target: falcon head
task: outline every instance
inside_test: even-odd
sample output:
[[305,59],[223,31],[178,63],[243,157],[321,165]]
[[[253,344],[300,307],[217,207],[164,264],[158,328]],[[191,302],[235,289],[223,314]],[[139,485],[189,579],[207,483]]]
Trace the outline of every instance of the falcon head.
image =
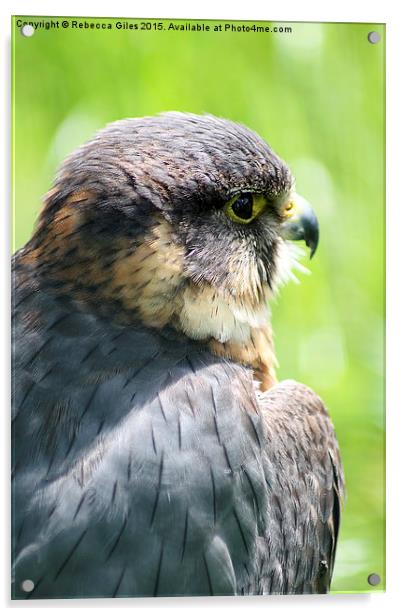
[[108,126],[66,160],[46,198],[35,235],[26,249],[27,258],[36,265],[46,283],[91,309],[129,326],[136,322],[162,331],[171,327],[180,334],[209,345],[213,352],[252,366],[267,386],[272,382],[274,360],[267,303],[271,294],[288,274],[293,261],[290,240],[304,240],[314,255],[318,241],[318,223],[312,208],[295,193],[293,176],[287,166],[256,133],[237,123],[207,115],[201,116],[173,112],[157,116],[119,121]]

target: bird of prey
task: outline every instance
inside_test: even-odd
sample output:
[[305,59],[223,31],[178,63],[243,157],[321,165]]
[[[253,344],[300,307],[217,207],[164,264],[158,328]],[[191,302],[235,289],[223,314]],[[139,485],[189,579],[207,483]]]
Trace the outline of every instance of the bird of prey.
[[12,598],[45,598],[326,593],[333,570],[343,491],[343,472],[332,424],[320,398],[309,388],[292,380],[277,383],[268,302],[278,285],[288,276],[294,260],[292,239],[304,239],[313,253],[318,243],[318,222],[309,204],[296,194],[290,169],[257,134],[237,123],[212,116],[171,112],[152,117],[122,120],[109,125],[65,160],[47,196],[32,239],[13,257],[13,538]]

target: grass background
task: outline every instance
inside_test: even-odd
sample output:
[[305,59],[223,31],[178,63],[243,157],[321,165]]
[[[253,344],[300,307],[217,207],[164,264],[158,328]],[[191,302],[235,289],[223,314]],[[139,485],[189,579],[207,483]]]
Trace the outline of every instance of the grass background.
[[[58,165],[69,152],[110,121],[172,110],[212,113],[244,123],[261,134],[290,165],[296,177],[298,191],[312,203],[320,220],[321,238],[318,253],[309,266],[311,276],[299,276],[301,285],[290,283],[281,292],[272,309],[280,378],[295,378],[313,387],[325,400],[334,421],[343,456],[348,494],[343,516],[332,592],[362,592],[371,590],[366,578],[372,571],[380,574],[382,582],[375,590],[383,590],[385,581],[384,460],[384,253],[385,216],[384,133],[385,28],[377,24],[281,24],[292,27],[292,33],[240,33],[71,29],[37,30],[31,39],[21,36],[14,17],[13,60],[13,107],[14,249],[21,247],[30,236],[43,194],[48,189]],[[381,43],[371,46],[366,37],[372,29],[381,33]],[[114,24],[115,20],[79,20]]]

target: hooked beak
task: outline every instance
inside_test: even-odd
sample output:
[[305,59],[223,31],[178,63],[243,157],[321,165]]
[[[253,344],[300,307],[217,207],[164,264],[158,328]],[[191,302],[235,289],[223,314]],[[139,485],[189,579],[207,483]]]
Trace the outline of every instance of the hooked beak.
[[310,250],[310,259],[312,258],[317,248],[319,239],[319,224],[314,211],[309,203],[302,197],[296,193],[293,193],[289,201],[285,204],[284,213],[286,219],[282,224],[280,234],[284,239],[297,241],[303,239]]

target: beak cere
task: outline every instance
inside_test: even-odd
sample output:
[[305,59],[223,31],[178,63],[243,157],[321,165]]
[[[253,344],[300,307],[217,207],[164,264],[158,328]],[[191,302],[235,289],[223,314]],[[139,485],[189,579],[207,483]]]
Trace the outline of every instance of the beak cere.
[[310,258],[312,258],[317,248],[319,239],[319,225],[318,220],[314,211],[310,204],[302,197],[294,193],[285,210],[287,213],[287,220],[281,224],[281,235],[284,239],[297,241],[303,239],[310,250]]

